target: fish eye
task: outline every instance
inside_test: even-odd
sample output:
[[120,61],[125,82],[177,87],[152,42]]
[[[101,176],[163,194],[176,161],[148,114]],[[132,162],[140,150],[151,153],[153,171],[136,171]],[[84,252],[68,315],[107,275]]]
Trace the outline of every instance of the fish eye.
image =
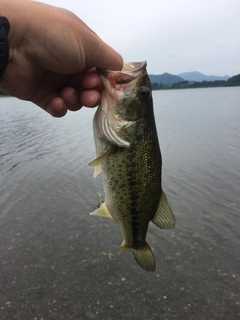
[[151,91],[148,87],[141,87],[139,91],[141,96],[143,99],[147,99],[150,95]]

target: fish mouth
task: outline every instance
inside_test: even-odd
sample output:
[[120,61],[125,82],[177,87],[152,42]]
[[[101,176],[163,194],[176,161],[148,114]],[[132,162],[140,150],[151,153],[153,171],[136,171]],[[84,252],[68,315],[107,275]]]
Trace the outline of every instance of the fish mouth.
[[123,72],[139,73],[140,72],[144,69],[146,73],[146,71],[147,61],[143,61],[141,62],[128,62],[124,63],[122,71]]
[[107,82],[110,82],[111,87],[115,87],[117,85],[127,84],[131,82],[131,81],[140,77],[146,74],[147,73],[146,69],[147,63],[147,61],[144,61],[140,62],[125,62],[121,71],[114,71],[106,69],[98,69],[99,74],[105,86],[107,85]]

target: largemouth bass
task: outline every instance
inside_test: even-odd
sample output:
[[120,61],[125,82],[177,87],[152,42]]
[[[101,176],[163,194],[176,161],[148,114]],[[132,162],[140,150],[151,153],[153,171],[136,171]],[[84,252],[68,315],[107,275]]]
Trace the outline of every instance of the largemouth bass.
[[146,70],[146,61],[135,63],[125,63],[122,71],[98,70],[104,86],[101,103],[98,107],[93,120],[93,127],[96,150],[96,159],[89,164],[95,166],[94,177],[101,171],[103,172],[105,201],[92,215],[103,216],[113,218],[120,226],[123,237],[123,242],[120,248],[130,250],[139,266],[148,271],[155,271],[156,265],[153,253],[146,241],[146,236],[149,223],[151,221],[160,228],[167,229],[174,227],[175,219],[161,185],[161,174],[162,160],[154,118],[151,88],[151,83]]

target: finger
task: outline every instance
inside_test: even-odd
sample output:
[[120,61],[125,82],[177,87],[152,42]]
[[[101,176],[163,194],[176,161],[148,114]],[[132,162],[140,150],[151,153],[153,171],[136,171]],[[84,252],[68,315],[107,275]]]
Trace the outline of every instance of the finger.
[[49,102],[46,109],[45,110],[54,117],[60,117],[64,116],[67,112],[67,107],[62,99],[58,97],[53,97]]
[[85,106],[88,107],[94,107],[100,104],[101,99],[101,95],[99,91],[92,89],[88,89],[90,90],[85,90],[81,93],[80,98],[80,103]]
[[101,91],[103,89],[103,85],[101,79],[99,75],[96,71],[90,71],[84,75],[81,83],[84,88],[89,89],[93,89],[93,88],[99,91]]
[[123,66],[123,59],[119,53],[118,53],[112,48],[104,42],[95,34],[91,34],[91,36],[85,47],[86,65],[98,67],[96,68],[104,68],[112,70],[121,70]]
[[60,92],[60,96],[64,102],[67,108],[72,111],[76,111],[80,109],[82,106],[81,102],[80,104],[80,99],[79,94],[74,88],[68,87],[66,88],[65,88]]
[[[94,66],[95,66],[98,68],[105,68],[111,70],[122,70],[123,64],[123,59],[120,54],[119,54],[113,49],[109,46],[108,45],[104,44],[104,47],[98,51],[96,52],[100,53],[100,55],[95,62]],[[106,47],[106,45],[107,46],[107,50]]]

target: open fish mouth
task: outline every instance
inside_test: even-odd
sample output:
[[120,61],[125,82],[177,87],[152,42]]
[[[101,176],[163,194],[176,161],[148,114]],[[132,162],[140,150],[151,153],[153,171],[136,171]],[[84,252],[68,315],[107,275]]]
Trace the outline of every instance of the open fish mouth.
[[124,63],[123,68],[121,71],[114,71],[106,69],[98,69],[99,74],[104,84],[107,85],[106,82],[109,81],[111,86],[113,87],[116,85],[126,84],[131,82],[131,81],[140,77],[146,74],[147,73],[146,69],[147,65],[147,61],[143,61],[141,62],[130,62]]
[[138,73],[144,70],[144,73],[146,73],[146,71],[147,61],[143,61],[141,62],[130,62],[124,63],[124,64],[123,68],[121,72],[125,72]]

